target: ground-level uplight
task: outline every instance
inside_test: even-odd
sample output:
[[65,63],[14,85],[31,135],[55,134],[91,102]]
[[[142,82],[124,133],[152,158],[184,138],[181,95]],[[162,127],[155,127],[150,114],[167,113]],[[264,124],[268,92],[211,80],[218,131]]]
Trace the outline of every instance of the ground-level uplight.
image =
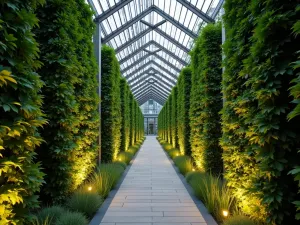
[[192,171],[196,171],[195,170],[193,167]]
[[89,186],[88,189],[88,191],[91,191],[92,190],[92,186]]
[[229,213],[227,210],[223,210],[222,212],[224,217],[227,217]]

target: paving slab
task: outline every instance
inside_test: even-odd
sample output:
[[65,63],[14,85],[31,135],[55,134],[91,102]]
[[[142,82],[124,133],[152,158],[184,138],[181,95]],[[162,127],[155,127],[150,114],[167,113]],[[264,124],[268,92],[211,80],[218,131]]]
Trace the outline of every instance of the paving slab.
[[99,221],[93,220],[93,225],[193,225],[212,225],[206,222],[198,206],[194,201],[194,197],[192,197],[187,189],[186,185],[159,144],[155,136],[148,136],[129,169],[122,183],[112,198],[106,211]]

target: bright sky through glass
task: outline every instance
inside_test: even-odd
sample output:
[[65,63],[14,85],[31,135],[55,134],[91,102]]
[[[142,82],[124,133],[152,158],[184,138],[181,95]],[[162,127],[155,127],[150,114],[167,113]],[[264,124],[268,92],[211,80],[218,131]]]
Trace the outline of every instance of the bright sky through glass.
[[[87,0],[96,11],[96,16],[105,14],[111,10],[117,5],[123,2],[129,2],[127,4],[101,22],[101,28],[102,44],[107,44],[115,49],[120,65],[121,73],[127,80],[135,96],[141,105],[150,98],[160,103],[164,103],[172,88],[176,84],[177,78],[181,69],[190,63],[190,58],[189,51],[193,48],[194,41],[203,26],[207,24],[203,19],[194,12],[192,8],[202,12],[211,19],[215,19],[223,0],[117,0]],[[152,28],[140,21],[143,20],[148,24],[155,25],[159,23],[159,26]],[[139,20],[132,22],[137,16],[143,15]]]

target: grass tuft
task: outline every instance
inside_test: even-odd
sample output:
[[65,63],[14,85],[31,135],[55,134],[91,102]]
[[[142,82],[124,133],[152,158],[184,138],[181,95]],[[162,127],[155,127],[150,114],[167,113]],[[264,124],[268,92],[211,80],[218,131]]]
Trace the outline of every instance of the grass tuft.
[[89,181],[89,184],[98,194],[104,198],[107,197],[110,191],[115,185],[120,177],[124,170],[122,167],[116,164],[103,164],[99,166],[98,166],[95,173],[94,173],[92,177]]
[[173,147],[171,144],[167,143],[163,143],[162,146],[163,147],[165,151],[169,151],[174,148]]
[[88,224],[88,220],[87,219],[82,213],[78,212],[67,212],[60,216],[60,217],[57,221],[55,225],[86,225]]
[[67,210],[61,206],[54,205],[54,206],[44,208],[37,213],[37,219],[36,224],[47,224],[51,225],[56,223],[57,219],[62,215],[67,212]]
[[193,163],[191,158],[189,156],[181,155],[182,156],[177,156],[173,159],[175,164],[178,168],[180,172],[184,175],[189,172],[192,171],[193,167]]
[[130,146],[127,151],[128,152],[132,153],[133,155],[137,154],[135,153],[140,149],[136,146]]
[[235,215],[231,217],[224,221],[223,225],[255,225],[257,224],[248,217],[241,215]]
[[103,202],[103,198],[96,193],[76,192],[78,193],[75,193],[67,200],[66,205],[71,211],[80,212],[82,213],[89,218],[92,218],[96,212]]
[[113,164],[121,167],[125,170],[127,166],[128,165],[124,162],[120,161],[115,161]]
[[218,222],[223,222],[224,218],[222,214],[223,210],[227,210],[231,213],[236,212],[235,204],[235,200],[232,194],[227,186],[218,178],[210,174],[199,173],[193,175],[189,177],[189,183],[194,190],[195,194],[204,204],[210,213],[215,217]]

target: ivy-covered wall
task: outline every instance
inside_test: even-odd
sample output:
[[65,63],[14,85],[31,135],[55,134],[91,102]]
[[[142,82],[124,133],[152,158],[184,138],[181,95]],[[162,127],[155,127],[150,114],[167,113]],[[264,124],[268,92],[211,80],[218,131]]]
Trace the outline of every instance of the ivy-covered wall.
[[90,9],[83,0],[60,1],[52,0],[48,0],[44,6],[38,9],[37,14],[41,26],[35,30],[36,37],[38,41],[41,52],[41,60],[43,64],[42,68],[38,71],[46,85],[42,88],[42,93],[44,97],[43,111],[47,114],[48,124],[40,131],[46,142],[38,149],[39,156],[38,159],[42,161],[43,169],[46,174],[45,179],[46,183],[43,187],[41,194],[43,198],[44,202],[58,202],[64,199],[68,194],[76,189],[87,177],[94,170],[98,147],[97,143],[99,127],[98,102],[98,98],[95,90],[97,86],[96,76],[97,72],[97,68],[93,52],[92,36],[94,31],[94,24],[92,20],[92,13]]
[[294,106],[289,91],[292,80],[297,79],[297,69],[292,68],[294,63],[297,59],[296,51],[300,49],[300,38],[293,33],[293,27],[299,19],[299,10],[295,10],[299,3],[291,0],[287,1],[280,0],[263,2],[263,4],[258,1],[226,0],[225,7],[224,23],[226,32],[226,41],[224,47],[225,56],[223,81],[225,104],[222,113],[222,120],[223,130],[222,145],[224,152],[225,177],[238,199],[243,211],[255,218],[271,224],[297,224],[295,218],[296,208],[292,202],[299,199],[297,192],[297,185],[289,171],[300,162],[297,152],[300,147],[299,117],[287,121],[287,115]]
[[177,86],[178,88],[177,109],[178,115],[177,113],[178,128],[177,126],[178,132],[178,139],[179,149],[182,155],[190,155],[191,153],[190,142],[190,133],[189,116],[190,100],[191,80],[192,72],[191,68],[187,67],[183,68],[178,78]]
[[221,47],[222,42],[221,37],[221,26],[220,22],[215,24],[210,24],[203,28],[196,42],[191,54],[192,58],[191,66],[192,70],[192,82],[190,102],[190,109],[189,113],[191,133],[190,134],[191,154],[198,168],[205,171],[218,175],[222,172],[223,167],[222,158],[222,150],[219,144],[219,139],[221,136],[221,128],[220,115],[219,113],[222,108],[223,104],[221,92],[222,68],[221,67],[222,56]]
[[35,162],[36,154],[36,148],[43,141],[37,129],[46,123],[43,112],[41,111],[42,97],[40,93],[40,88],[44,85],[36,71],[41,67],[41,63],[38,59],[39,55],[38,43],[36,41],[32,31],[39,24],[34,12],[44,1],[25,1],[2,1],[0,4],[0,43],[0,141],[0,212],[1,224],[23,224],[30,219],[29,211],[38,207],[38,198],[37,194],[43,181],[43,175],[40,164]]
[[115,160],[120,149],[121,139],[121,125],[122,121],[121,112],[120,85],[120,79],[121,79],[119,63],[118,62],[113,49],[109,47],[104,45],[102,48],[101,75],[102,87],[102,92],[101,111],[102,109],[101,117],[102,125],[101,129],[102,151],[102,161],[107,162],[113,161]]

